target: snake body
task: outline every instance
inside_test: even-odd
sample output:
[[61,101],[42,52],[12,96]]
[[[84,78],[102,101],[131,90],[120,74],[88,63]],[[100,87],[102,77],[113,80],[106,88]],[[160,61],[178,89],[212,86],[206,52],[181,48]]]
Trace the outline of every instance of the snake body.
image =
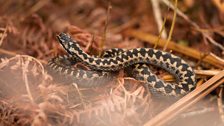
[[[184,60],[179,57],[167,52],[162,51],[150,48],[138,48],[129,50],[117,49],[116,48],[106,52],[105,57],[97,57],[91,56],[84,52],[80,47],[77,42],[73,40],[70,36],[64,33],[60,33],[57,37],[60,43],[71,57],[73,58],[72,61],[80,62],[84,64],[90,68],[93,73],[86,73],[82,71],[83,75],[85,75],[85,78],[89,78],[93,77],[98,78],[103,76],[107,76],[109,72],[118,71],[121,69],[131,67],[133,68],[131,72],[134,78],[142,81],[146,82],[146,85],[150,87],[153,91],[160,92],[166,95],[182,95],[187,93],[195,88],[195,74],[193,70]],[[160,79],[154,74],[149,69],[148,65],[154,65],[160,67],[164,69],[173,75],[174,75],[178,83],[176,84],[167,83]],[[79,78],[78,74],[80,75],[79,71],[68,68],[65,74],[69,73],[73,73],[73,77]],[[56,67],[60,66],[62,69],[67,67],[63,65],[59,66],[63,63],[58,63],[58,64],[51,60],[51,66],[56,66]],[[99,72],[103,72],[103,74],[95,74]],[[71,61],[71,58],[68,60]]]

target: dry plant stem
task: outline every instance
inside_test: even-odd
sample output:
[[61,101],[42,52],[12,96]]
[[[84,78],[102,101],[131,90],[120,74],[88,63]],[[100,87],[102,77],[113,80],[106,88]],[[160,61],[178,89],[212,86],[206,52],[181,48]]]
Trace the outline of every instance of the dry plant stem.
[[[106,40],[107,35],[106,37],[109,21],[109,18],[110,12],[112,8],[111,3],[110,5],[110,1],[108,4],[107,13],[105,24],[104,31],[101,43],[100,42],[100,47],[101,49],[102,50]],[[99,56],[100,55],[101,56],[102,51],[101,50]]]
[[[2,49],[0,48],[0,53],[6,54],[6,55],[9,55],[9,56],[16,56],[16,55],[19,55],[19,54],[16,53],[16,52],[13,52],[13,51],[8,51],[8,50]],[[32,58],[35,59],[35,61],[41,62],[40,63],[47,64],[47,61],[44,60],[41,60],[41,59],[36,60],[38,59]],[[28,55],[20,55],[20,56],[28,56]],[[29,57],[31,57],[30,55]],[[39,60],[39,61],[38,60]]]
[[217,75],[217,74],[222,71],[218,70],[194,70],[194,72],[198,75],[211,76]]
[[175,10],[175,8],[172,3],[169,2],[169,0],[162,0],[164,3],[175,11],[176,11],[178,15],[184,19],[194,27],[198,30],[198,31],[202,33],[202,35],[206,38],[214,45],[218,47],[224,51],[224,47],[213,39],[213,38],[210,37],[208,33],[204,32],[201,32],[201,30],[201,29],[198,24],[197,24],[187,17],[187,15],[186,15],[177,8]]
[[84,50],[86,52],[88,52],[93,43],[94,39],[94,35],[92,35],[92,37],[90,41],[88,43]]
[[166,19],[165,17],[162,28],[159,34],[157,42],[155,43],[153,48],[156,49],[159,42],[161,38],[161,34],[165,28]]
[[74,86],[78,93],[82,104],[84,109],[86,109],[86,105],[83,98],[82,94],[79,89],[77,85],[78,84],[73,83],[72,85]]
[[217,56],[213,53],[212,52],[209,54],[218,60],[222,62],[224,62],[224,59]]
[[[174,43],[176,42],[170,41],[168,46],[167,49],[173,50],[180,53],[185,55],[196,59],[201,60],[204,62],[211,64],[219,68],[223,69],[224,67],[224,61],[217,58],[210,54],[209,54],[205,57],[202,60],[200,56],[204,54],[196,50],[189,47],[187,47]],[[146,33],[136,30],[128,30],[124,32],[127,36],[131,36],[139,39],[149,43],[152,44],[156,44],[158,37],[157,36]],[[158,42],[158,46],[163,47],[165,45],[166,41],[167,40],[161,39],[159,43]]]
[[15,57],[9,59],[9,61],[15,60],[15,59],[19,58],[20,61],[23,66],[22,69],[23,78],[24,80],[26,89],[28,96],[32,103],[34,103],[34,101],[29,85],[27,75],[28,65],[26,62],[25,64],[22,58],[27,58],[28,61],[34,61],[38,63],[40,65],[42,74],[44,74],[44,68],[42,64],[36,59],[30,56],[26,55],[19,55]]
[[156,116],[152,119],[146,123],[145,124],[144,126],[160,126],[167,123],[167,122],[178,114],[186,109],[190,106],[202,99],[204,97],[212,91],[219,86],[224,83],[224,70],[210,79],[202,85],[179,100],[168,108],[163,111]]
[[25,83],[25,85],[28,96],[32,103],[34,103],[34,100],[31,92],[30,89],[28,81],[27,75],[24,69],[23,71],[23,76]]
[[175,81],[175,78],[171,75],[165,75],[161,78],[167,82],[170,82]]
[[156,22],[158,27],[158,31],[160,31],[160,34],[163,39],[166,39],[167,38],[167,34],[165,28],[164,27],[164,23],[163,23],[160,9],[159,5],[159,1],[157,0],[151,0],[153,10]]
[[14,52],[3,49],[0,48],[0,53],[5,54],[11,56],[16,56],[17,54],[18,53]]
[[15,60],[19,58],[26,58],[31,61],[35,61],[38,65],[39,63],[40,68],[41,66],[41,71],[43,75],[44,73],[44,68],[41,62],[35,58],[31,56],[27,55],[16,55],[16,56],[9,59],[9,61]]
[[26,90],[29,98],[32,103],[34,103],[34,101],[29,85],[27,75],[28,64],[26,62],[26,65],[22,59],[21,58],[22,66],[23,66],[22,69],[23,77],[25,84]]
[[222,107],[223,105],[222,98],[223,100],[223,87],[221,87],[218,94],[217,103],[220,116],[220,117],[222,121],[223,123],[224,121],[224,112]]
[[1,29],[3,30],[3,33],[0,37],[1,37],[0,40],[0,47],[2,44],[4,39],[7,35],[7,25],[6,28]]
[[223,15],[224,13],[224,2],[221,0],[212,0],[213,2],[216,6],[221,12]]
[[23,77],[25,84],[26,90],[29,98],[32,103],[34,103],[34,100],[31,92],[30,89],[27,76],[28,65],[26,62],[25,64],[22,58],[27,58],[28,61],[34,61],[38,64],[40,65],[42,74],[44,74],[44,68],[42,64],[36,59],[30,56],[26,55],[17,55],[17,56],[10,58],[9,61],[16,60],[14,59],[19,59],[22,65],[22,71]]
[[163,48],[164,52],[166,50],[169,43],[171,39],[174,28],[175,23],[176,19],[176,13],[178,0],[175,0],[175,7],[174,14],[172,22],[171,27],[168,38],[166,42],[164,47]]
[[200,79],[196,84],[196,88],[197,88],[203,84],[204,80],[205,79]]

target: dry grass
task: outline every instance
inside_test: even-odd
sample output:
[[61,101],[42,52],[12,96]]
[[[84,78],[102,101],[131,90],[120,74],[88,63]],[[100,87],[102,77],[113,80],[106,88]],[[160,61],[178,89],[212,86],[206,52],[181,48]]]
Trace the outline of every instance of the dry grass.
[[[207,124],[212,125],[215,123],[222,124],[223,116],[223,87],[218,86],[223,82],[223,70],[224,66],[223,55],[223,25],[224,21],[222,16],[223,12],[222,5],[219,0],[191,2],[191,0],[177,1],[173,4],[166,0],[157,1],[160,6],[151,8],[151,4],[148,0],[139,1],[125,0],[123,1],[111,0],[107,2],[99,0],[79,0],[31,1],[21,0],[19,1],[10,0],[6,1],[1,1],[0,15],[0,109],[0,125],[9,126],[26,125],[41,126],[65,126],[75,125],[110,126],[117,125],[121,126],[160,125],[173,125],[184,124],[181,120],[189,119],[189,123],[199,114],[198,120],[204,119],[203,115],[214,113],[218,116]],[[92,88],[83,88],[79,87],[79,83],[69,82],[66,77],[56,74],[52,74],[46,66],[47,61],[56,55],[61,55],[65,53],[55,38],[58,33],[64,31],[70,33],[79,43],[86,52],[93,55],[100,55],[102,50],[115,47],[118,48],[155,47],[159,49],[163,48],[182,57],[193,67],[197,75],[197,89],[180,99],[167,97],[158,97],[146,91],[142,83],[126,76],[122,71],[116,76],[114,80],[105,82],[104,86]],[[174,78],[167,73],[160,69],[152,67],[153,71],[166,81],[174,81]],[[160,38],[162,35],[161,28],[171,32],[168,39]],[[198,102],[205,97],[208,99],[205,103],[188,108],[194,103]],[[160,12],[160,19],[155,19],[151,11]],[[163,26],[161,26],[161,18],[165,18]],[[204,125],[202,121],[197,121],[197,125]],[[183,112],[176,116],[182,109],[188,112]],[[156,11],[152,9],[160,9]]]

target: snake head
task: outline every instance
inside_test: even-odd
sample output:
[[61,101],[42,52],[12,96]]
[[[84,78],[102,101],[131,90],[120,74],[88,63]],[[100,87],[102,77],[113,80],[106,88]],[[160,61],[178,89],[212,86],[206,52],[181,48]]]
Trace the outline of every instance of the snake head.
[[60,33],[57,37],[57,38],[64,49],[69,53],[72,53],[69,51],[72,44],[73,46],[75,44],[71,37],[69,37],[71,36],[65,33]]
[[80,52],[82,52],[82,50],[80,50],[80,48],[77,42],[73,40],[70,36],[70,35],[64,33],[60,33],[57,37],[59,41],[62,46],[68,53],[72,55],[76,55],[77,51]]
[[68,35],[64,33],[60,33],[57,37],[60,43],[64,46],[70,42],[72,41],[71,37]]

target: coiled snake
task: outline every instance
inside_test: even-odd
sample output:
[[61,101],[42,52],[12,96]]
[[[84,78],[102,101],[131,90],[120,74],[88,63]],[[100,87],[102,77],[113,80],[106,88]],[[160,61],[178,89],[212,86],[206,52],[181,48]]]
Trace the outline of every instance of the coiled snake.
[[[160,92],[165,95],[172,95],[177,96],[185,94],[195,88],[195,74],[192,69],[185,61],[178,57],[170,53],[150,48],[138,48],[129,50],[117,49],[113,49],[106,51],[103,57],[97,57],[91,56],[84,52],[80,47],[77,42],[73,40],[70,36],[64,33],[60,33],[57,37],[60,43],[66,51],[67,51],[68,55],[56,57],[50,60],[48,64],[53,69],[70,76],[73,76],[76,80],[81,79],[98,79],[110,76],[110,72],[118,71],[121,69],[131,67],[132,69],[131,73],[136,80],[144,81],[151,91]],[[177,83],[167,83],[160,79],[154,74],[149,69],[148,65],[152,65],[163,68],[170,73],[175,76]],[[90,68],[88,71],[72,67],[75,63],[80,62]],[[97,85],[89,85],[90,87]],[[88,87],[88,84],[84,85]]]

